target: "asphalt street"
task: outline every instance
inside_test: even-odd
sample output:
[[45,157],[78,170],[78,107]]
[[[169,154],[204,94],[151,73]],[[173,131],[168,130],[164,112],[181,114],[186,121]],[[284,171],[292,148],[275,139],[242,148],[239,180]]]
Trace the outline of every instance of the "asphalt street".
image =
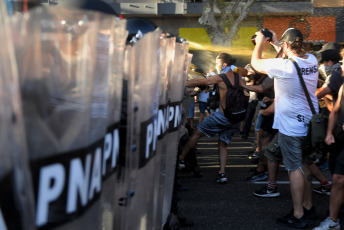
[[[217,137],[209,139],[208,137],[201,138],[197,146],[201,154],[197,154],[197,160],[202,172],[203,178],[195,178],[186,170],[178,172],[178,177],[181,184],[188,187],[188,191],[182,191],[178,192],[180,212],[189,219],[194,221],[194,227],[182,227],[183,230],[189,229],[196,230],[226,230],[230,229],[241,230],[259,229],[264,230],[275,230],[292,229],[276,223],[276,218],[286,215],[292,209],[292,201],[289,186],[288,175],[283,167],[279,167],[278,182],[278,190],[281,195],[275,198],[260,198],[253,195],[254,191],[261,188],[265,185],[266,181],[254,182],[248,182],[246,179],[250,172],[256,165],[252,164],[248,158],[249,152],[253,147],[254,135],[253,130],[248,139],[243,139],[237,134],[233,137],[232,142],[227,148],[229,155],[226,174],[229,180],[226,184],[218,184],[215,179],[218,168]],[[319,219],[309,221],[309,230],[315,227],[328,216],[329,196],[313,193],[313,204]],[[329,170],[324,170],[323,172],[327,179],[331,181],[331,176]],[[313,187],[318,187],[320,183],[313,179]],[[343,217],[340,223],[344,223]]]

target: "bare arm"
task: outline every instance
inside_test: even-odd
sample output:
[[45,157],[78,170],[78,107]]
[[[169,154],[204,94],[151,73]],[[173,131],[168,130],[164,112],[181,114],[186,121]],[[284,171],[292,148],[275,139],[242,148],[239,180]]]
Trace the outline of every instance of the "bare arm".
[[192,79],[187,81],[186,83],[186,87],[194,87],[204,85],[209,85],[216,84],[222,81],[221,77],[219,75],[215,75],[205,79],[207,78],[196,79]]
[[316,89],[316,91],[315,95],[318,99],[322,98],[327,94],[331,93],[331,92],[330,88],[326,86],[327,87],[323,87]]
[[335,104],[333,109],[330,114],[328,122],[328,125],[326,138],[325,140],[326,144],[330,145],[335,142],[334,136],[333,135],[333,131],[335,127],[340,109],[340,105],[342,97],[343,90],[343,86],[341,86],[341,87],[338,94],[338,98]]
[[258,93],[262,93],[269,89],[273,87],[273,81],[269,81],[267,82],[262,82],[261,84],[257,85],[246,85],[241,83],[241,86],[246,89],[250,91],[256,92]]
[[260,72],[266,74],[266,73],[263,69],[264,58],[263,60],[262,57],[263,47],[264,43],[268,41],[268,38],[265,38],[263,34],[260,32],[256,32],[256,36],[257,35],[255,39],[256,43],[256,45],[253,51],[251,59],[251,64],[255,70]]

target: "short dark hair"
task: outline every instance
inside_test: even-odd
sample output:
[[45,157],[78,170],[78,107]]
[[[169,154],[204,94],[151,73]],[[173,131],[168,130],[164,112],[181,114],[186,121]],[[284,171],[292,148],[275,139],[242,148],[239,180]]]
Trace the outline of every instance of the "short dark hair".
[[227,63],[228,66],[235,64],[236,60],[236,59],[231,56],[230,54],[226,53],[220,53],[216,58],[216,59],[220,59],[221,60],[225,63]]
[[318,62],[321,63],[329,61],[332,61],[333,63],[337,63],[342,59],[338,51],[333,49],[329,49],[327,50],[326,50],[322,52],[321,53],[321,60]]

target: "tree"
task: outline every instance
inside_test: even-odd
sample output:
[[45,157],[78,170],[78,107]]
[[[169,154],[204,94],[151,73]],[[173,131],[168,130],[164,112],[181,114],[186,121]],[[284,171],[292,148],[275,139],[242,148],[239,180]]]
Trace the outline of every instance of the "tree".
[[[213,45],[231,45],[234,39],[238,32],[240,23],[246,18],[251,8],[256,0],[247,0],[239,15],[235,18],[235,12],[237,11],[239,4],[242,0],[237,0],[234,2],[225,2],[222,0],[203,0],[203,10],[202,15],[198,20],[201,25],[203,25],[210,36],[211,41]],[[218,18],[215,17],[215,6],[220,12],[220,17]],[[228,8],[230,8],[230,13],[226,13]]]

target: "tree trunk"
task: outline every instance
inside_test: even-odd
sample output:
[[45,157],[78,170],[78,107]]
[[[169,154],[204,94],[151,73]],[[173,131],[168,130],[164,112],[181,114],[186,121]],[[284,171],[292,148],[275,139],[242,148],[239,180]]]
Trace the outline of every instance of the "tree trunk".
[[[237,18],[234,16],[241,1],[242,0],[238,0],[234,2],[228,2],[224,3],[223,0],[203,0],[203,10],[202,15],[198,20],[200,24],[204,26],[210,37],[212,45],[230,46],[235,38],[240,26],[240,22],[246,18],[255,0],[248,0]],[[220,17],[216,19],[214,10],[215,6],[220,12]],[[226,13],[228,8],[230,8],[230,12],[228,14]]]

